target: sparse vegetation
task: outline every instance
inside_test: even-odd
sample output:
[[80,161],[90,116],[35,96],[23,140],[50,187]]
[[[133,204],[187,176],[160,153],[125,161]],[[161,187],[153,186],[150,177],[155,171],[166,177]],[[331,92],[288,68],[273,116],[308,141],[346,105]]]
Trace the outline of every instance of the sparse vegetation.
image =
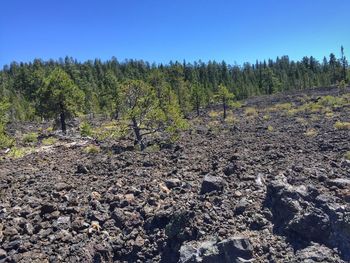
[[245,112],[245,115],[249,117],[254,117],[258,116],[258,112],[255,108],[251,107],[247,107],[244,112]]
[[36,143],[38,140],[38,134],[34,132],[26,134],[25,134],[22,139],[24,143]]
[[51,137],[47,137],[49,138],[46,138],[42,140],[42,144],[46,146],[52,145],[56,143],[58,141],[57,138]]
[[87,121],[83,121],[80,125],[80,132],[81,136],[86,137],[92,137],[93,135],[93,130],[91,126]]
[[304,136],[311,137],[315,137],[317,134],[317,130],[313,128],[309,128],[311,129],[307,129],[307,130],[304,134],[306,135]]
[[334,124],[334,128],[338,129],[339,130],[350,130],[350,122],[344,122],[338,121]]
[[267,114],[263,116],[263,119],[267,121],[270,120],[271,116]]
[[22,147],[20,148],[16,147],[12,147],[10,151],[8,152],[7,156],[11,158],[18,159],[16,158],[21,158],[28,154],[30,154],[33,150],[33,148],[27,147]]
[[345,159],[350,161],[350,151],[349,151],[345,153],[344,156]]
[[89,145],[84,148],[84,152],[90,154],[96,154],[100,152],[101,151],[100,147],[90,144],[92,145]]

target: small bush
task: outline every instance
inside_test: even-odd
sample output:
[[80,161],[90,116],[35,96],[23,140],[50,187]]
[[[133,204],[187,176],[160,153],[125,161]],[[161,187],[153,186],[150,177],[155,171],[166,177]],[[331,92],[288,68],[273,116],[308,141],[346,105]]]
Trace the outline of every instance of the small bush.
[[96,154],[100,152],[101,151],[100,147],[99,147],[95,145],[89,145],[84,148],[84,152],[90,154]]
[[349,130],[350,128],[350,122],[342,122],[338,121],[334,124],[334,128],[338,129],[339,130]]
[[4,133],[1,133],[0,131],[0,149],[4,148],[8,148],[14,145],[14,140],[8,136]]
[[224,121],[228,124],[233,124],[237,122],[238,121],[237,119],[232,112],[228,112],[226,119]]
[[222,114],[218,111],[211,111],[208,113],[209,117],[214,118],[216,118],[220,116]]
[[229,107],[230,106],[234,108],[240,108],[244,105],[240,102],[238,101],[233,101],[229,103]]
[[325,115],[327,118],[332,118],[334,116],[334,112],[326,112]]
[[268,131],[270,132],[274,131],[274,130],[273,126],[269,125],[267,128]]
[[89,137],[93,136],[93,130],[90,124],[89,123],[84,121],[84,122],[81,123],[80,128],[80,132],[81,136],[85,137]]
[[245,109],[245,115],[247,116],[254,117],[258,115],[258,111],[254,108],[253,107],[249,107]]
[[22,148],[13,147],[8,153],[7,156],[15,159],[24,157],[26,155],[32,152],[33,149],[31,148],[26,147]]
[[350,151],[349,151],[345,153],[344,156],[345,159],[350,161]]
[[303,134],[308,137],[313,137],[317,135],[317,131],[315,129],[311,128],[310,129],[306,129],[308,130]]
[[267,121],[270,120],[271,116],[267,114],[268,115],[264,115],[263,118],[263,119]]
[[36,143],[38,140],[38,134],[34,132],[26,134],[25,134],[22,139],[23,142],[26,143]]
[[51,137],[47,138],[46,138],[42,140],[42,144],[46,146],[52,145],[56,143],[57,142],[57,138]]
[[293,106],[293,104],[291,103],[282,103],[280,104],[276,104],[275,107],[276,109],[281,110],[290,110]]

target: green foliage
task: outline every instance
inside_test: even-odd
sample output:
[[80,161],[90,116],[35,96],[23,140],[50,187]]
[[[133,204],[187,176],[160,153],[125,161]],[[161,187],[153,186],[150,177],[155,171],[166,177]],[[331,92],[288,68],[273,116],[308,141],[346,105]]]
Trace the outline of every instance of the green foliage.
[[83,121],[80,125],[80,132],[81,136],[86,137],[92,137],[93,135],[93,130],[91,126],[87,121]]
[[[247,62],[242,65],[228,65],[224,62],[210,61],[206,63],[199,61],[192,63],[171,62],[167,64],[153,65],[140,60],[128,60],[120,62],[113,58],[104,62],[98,59],[91,61],[79,62],[72,58],[68,57],[58,61],[44,61],[36,59],[30,63],[12,63],[0,70],[0,98],[7,97],[11,105],[8,112],[8,117],[12,120],[33,120],[41,118],[55,118],[63,111],[67,117],[83,112],[89,114],[101,114],[118,119],[123,104],[121,86],[126,79],[148,83],[154,88],[161,107],[170,91],[176,95],[177,103],[181,112],[186,115],[192,110],[217,102],[219,84],[229,88],[230,92],[234,93],[237,99],[243,99],[250,96],[300,89],[333,85],[338,83],[341,88],[350,78],[350,72],[343,48],[339,59],[333,54],[319,62],[313,57],[305,57],[298,61],[291,61],[287,55],[274,60],[258,61],[253,65]],[[233,100],[229,100],[226,105],[230,107]],[[298,113],[291,108],[292,115]],[[321,110],[319,107],[312,110]]]
[[187,127],[187,122],[183,119],[180,111],[175,93],[168,89],[165,98],[157,96],[156,89],[143,81],[135,80],[128,80],[123,83],[121,90],[121,109],[123,122],[120,124],[131,128],[135,136],[135,140],[140,146],[142,151],[146,147],[143,140],[145,135],[165,131],[175,135],[178,131]]
[[22,139],[23,142],[26,143],[36,143],[38,140],[38,134],[34,132],[26,134],[25,134]]
[[221,84],[218,87],[217,97],[220,102],[222,103],[223,107],[223,119],[227,118],[226,117],[226,109],[230,102],[231,101],[234,99],[235,95],[229,91],[227,87],[225,85]]
[[43,145],[48,146],[55,144],[58,140],[58,139],[53,137],[49,137],[44,139],[43,138],[42,143]]
[[84,148],[84,152],[90,154],[96,154],[100,152],[101,150],[98,146],[94,145],[89,145]]
[[33,148],[28,147],[18,148],[13,146],[7,155],[8,157],[13,158],[15,159],[24,157],[25,155],[30,154],[33,150]]
[[[82,106],[84,101],[84,95],[83,91],[78,88],[73,81],[65,71],[60,68],[55,68],[45,80],[44,84],[38,89],[37,94],[37,102],[38,100],[37,109],[38,113],[42,116],[50,118],[55,117],[59,114],[61,114],[61,123],[65,121],[62,115],[71,116],[77,115],[82,110]],[[62,123],[62,130],[64,128]]]
[[4,148],[8,148],[14,145],[15,141],[10,137],[4,133],[0,133],[0,149]]
[[10,147],[14,144],[14,140],[13,140],[6,134],[6,130],[5,130],[7,122],[8,122],[8,111],[10,107],[10,103],[8,101],[4,100],[0,101],[0,149],[2,148],[6,148]]
[[204,104],[205,98],[205,94],[204,90],[201,85],[197,82],[191,86],[191,103],[194,110],[196,110],[198,116],[200,114],[199,110],[202,105]]

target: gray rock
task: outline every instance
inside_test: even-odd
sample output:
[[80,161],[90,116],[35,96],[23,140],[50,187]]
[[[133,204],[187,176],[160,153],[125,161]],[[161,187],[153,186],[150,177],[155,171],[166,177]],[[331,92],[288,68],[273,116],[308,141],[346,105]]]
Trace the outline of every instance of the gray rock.
[[87,167],[81,164],[78,164],[76,173],[81,174],[87,174],[89,171]]
[[[350,208],[346,206],[337,203],[337,198],[320,193],[311,187],[307,189],[303,187],[298,187],[279,181],[273,181],[267,187],[267,191],[265,205],[270,208],[273,215],[272,220],[274,224],[274,231],[288,236],[292,244],[297,244],[304,241],[305,245],[309,242],[315,242],[339,249],[344,260],[350,260]],[[340,182],[345,183],[342,179]]]
[[313,243],[312,245],[305,248],[296,252],[295,258],[292,263],[303,262],[309,263],[320,262],[327,263],[327,262],[331,263],[336,262],[343,262],[334,252],[333,250],[325,246],[317,244],[318,243]]
[[170,189],[177,187],[180,187],[182,184],[181,180],[180,180],[176,178],[173,178],[165,180],[165,185]]
[[246,198],[242,198],[235,207],[235,214],[238,215],[243,214],[247,207],[248,207],[249,203]]
[[350,179],[340,178],[336,179],[333,179],[328,181],[327,184],[331,186],[337,186],[339,188],[349,188],[350,186]]
[[253,255],[253,248],[250,242],[247,238],[243,237],[231,237],[231,238],[224,240],[220,242],[212,241],[206,241],[195,244],[196,243],[188,243],[181,246],[180,251],[180,256],[179,263],[194,263],[198,262],[213,263],[228,263],[251,262]]
[[237,166],[233,163],[230,163],[230,164],[226,166],[223,170],[224,174],[227,176],[234,174],[237,170]]
[[221,177],[206,175],[203,180],[201,187],[200,194],[204,194],[209,193],[214,191],[221,192],[223,191],[224,187],[224,181]]
[[0,248],[0,259],[6,258],[7,254],[8,253],[4,250]]

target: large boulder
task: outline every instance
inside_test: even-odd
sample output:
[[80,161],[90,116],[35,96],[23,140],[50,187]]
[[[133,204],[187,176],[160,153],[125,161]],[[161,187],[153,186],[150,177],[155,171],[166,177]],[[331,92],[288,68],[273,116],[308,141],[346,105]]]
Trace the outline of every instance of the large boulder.
[[220,242],[212,241],[206,241],[194,244],[195,243],[188,243],[181,246],[180,251],[180,256],[179,263],[195,263],[199,262],[212,263],[229,263],[248,262],[252,262],[253,256],[253,248],[248,238],[242,237],[231,237],[231,238],[224,240]]
[[223,179],[223,178],[215,176],[207,175],[203,179],[201,187],[200,194],[204,194],[216,191],[217,192],[222,192],[224,188],[225,183]]
[[298,246],[306,245],[310,242],[315,242],[326,245],[331,248],[337,247],[341,253],[343,260],[350,260],[350,206],[340,205],[338,200],[334,197],[321,194],[311,186],[293,186],[282,181],[272,181],[267,187],[267,191],[265,204],[271,211],[273,215],[274,231],[280,234],[287,236],[289,241],[298,248]]
[[321,262],[326,263],[343,262],[335,252],[331,249],[323,245],[320,245],[316,243],[314,243],[309,246],[303,249],[297,251],[293,260],[293,263],[301,262],[308,263],[317,263]]

